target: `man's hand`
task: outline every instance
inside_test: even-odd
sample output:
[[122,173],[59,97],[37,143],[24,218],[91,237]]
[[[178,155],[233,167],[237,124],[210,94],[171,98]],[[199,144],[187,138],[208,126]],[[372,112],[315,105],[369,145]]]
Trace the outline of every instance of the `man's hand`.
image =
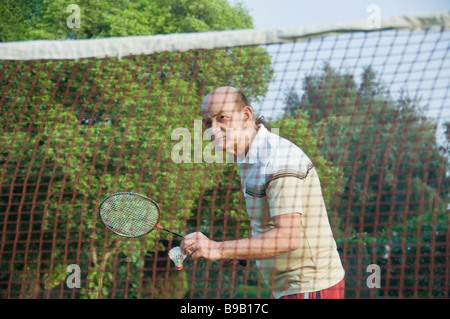
[[220,247],[220,243],[213,241],[208,238],[203,234],[199,232],[195,232],[184,236],[182,242],[180,246],[182,252],[188,255],[194,259],[204,258],[212,261],[222,259],[221,251]]

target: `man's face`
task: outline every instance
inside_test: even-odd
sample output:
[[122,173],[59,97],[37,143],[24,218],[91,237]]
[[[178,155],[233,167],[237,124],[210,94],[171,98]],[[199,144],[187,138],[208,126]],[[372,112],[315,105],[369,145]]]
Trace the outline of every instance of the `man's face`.
[[248,117],[245,113],[245,108],[243,108],[237,104],[238,98],[237,92],[231,88],[227,89],[223,88],[214,91],[207,96],[203,102],[201,112],[204,125],[211,135],[211,139],[216,150],[225,151],[231,153],[236,153],[238,147],[240,137],[245,129],[245,122]]

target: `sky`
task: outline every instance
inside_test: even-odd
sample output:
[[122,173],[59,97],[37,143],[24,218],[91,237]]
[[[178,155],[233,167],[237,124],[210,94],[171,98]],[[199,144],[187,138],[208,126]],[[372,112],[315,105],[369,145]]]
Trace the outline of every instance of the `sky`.
[[[228,0],[232,3],[241,2],[248,10],[253,19],[255,29],[272,29],[302,27],[317,25],[327,25],[337,23],[348,23],[362,21],[367,21],[372,12],[370,5],[378,5],[381,19],[402,15],[422,15],[450,11],[450,0],[307,0]],[[415,67],[420,69],[409,74],[411,79],[395,79],[395,83],[403,84],[413,91],[424,95],[425,99],[429,105],[430,116],[440,119],[450,120],[450,114],[442,114],[449,111],[446,106],[450,101],[450,97],[448,93],[450,89],[450,84],[446,75],[440,72],[437,78],[434,72],[429,78],[425,72],[419,72],[423,64],[416,63]],[[283,108],[283,96],[279,92],[292,83],[291,79],[287,78],[283,72],[285,70],[295,70],[303,58],[298,58],[298,64],[274,63],[274,68],[277,75],[277,82],[269,84],[269,92],[263,101],[255,107],[263,114],[276,117]],[[388,63],[383,61],[379,64],[385,71],[382,80],[391,83],[388,75],[400,77],[396,73],[389,70],[396,67],[397,61],[393,60]],[[446,59],[445,65],[435,66],[430,63],[425,66],[435,71],[438,67],[446,71],[450,66],[450,62]],[[354,61],[346,60],[347,65],[352,67]],[[442,61],[442,57],[438,56],[435,61]],[[373,54],[368,52],[367,57],[372,58]],[[300,43],[300,48],[295,52],[301,52],[302,48]],[[409,48],[410,52],[414,52],[415,48]],[[445,39],[439,45],[445,45]],[[419,62],[423,57],[417,56]],[[301,85],[297,80],[296,86]],[[439,52],[446,52],[445,48]],[[301,68],[305,68],[305,62]],[[423,81],[417,78],[423,77]],[[366,41],[364,45],[369,45]]]
[[307,0],[230,0],[231,3],[242,2],[248,10],[254,21],[254,27],[257,29],[267,29],[291,27],[299,27],[366,20],[370,14],[367,10],[370,4],[376,4],[380,9],[381,18],[400,15],[415,14],[426,14],[444,11],[450,11],[450,0]]

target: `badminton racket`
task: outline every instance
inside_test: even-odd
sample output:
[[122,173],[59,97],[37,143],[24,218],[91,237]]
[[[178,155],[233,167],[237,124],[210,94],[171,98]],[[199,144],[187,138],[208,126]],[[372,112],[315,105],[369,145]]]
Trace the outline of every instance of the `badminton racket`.
[[[157,203],[150,198],[141,194],[130,192],[119,192],[106,197],[99,206],[99,215],[102,222],[109,230],[121,236],[131,238],[140,237],[148,234],[156,228],[160,229],[182,238],[183,236],[159,225],[160,213],[160,209]],[[243,266],[247,265],[245,260],[238,261]]]
[[158,224],[160,217],[160,209],[157,203],[152,199],[140,194],[129,192],[119,192],[106,197],[99,206],[99,211],[100,219],[107,228],[113,232],[121,236],[134,238],[143,236],[148,234],[156,228],[163,230],[179,237],[183,236],[163,227]]

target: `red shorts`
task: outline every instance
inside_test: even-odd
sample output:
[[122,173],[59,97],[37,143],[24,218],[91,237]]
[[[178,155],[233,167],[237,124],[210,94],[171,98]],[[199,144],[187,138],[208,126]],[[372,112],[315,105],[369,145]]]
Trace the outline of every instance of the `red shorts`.
[[312,292],[306,293],[302,293],[291,295],[287,295],[280,298],[281,299],[344,299],[344,290],[345,286],[344,279],[340,281],[340,282],[333,286],[329,288],[323,290]]

